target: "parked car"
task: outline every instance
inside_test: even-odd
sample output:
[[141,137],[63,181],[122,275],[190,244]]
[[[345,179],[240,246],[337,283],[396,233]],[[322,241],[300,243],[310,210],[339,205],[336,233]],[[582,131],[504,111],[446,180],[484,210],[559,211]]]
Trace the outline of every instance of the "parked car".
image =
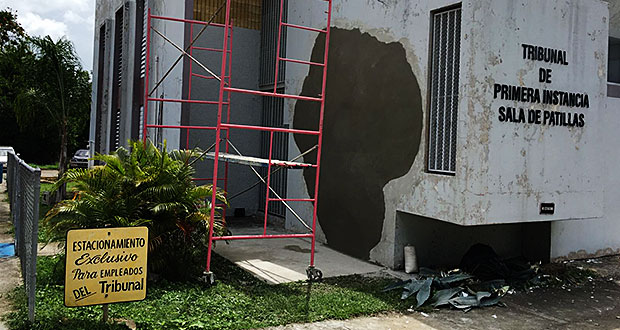
[[89,153],[89,149],[78,149],[70,161],[70,168],[88,168]]
[[15,153],[13,147],[0,147],[0,164],[2,164],[3,171],[6,172],[8,159],[8,153],[11,152]]

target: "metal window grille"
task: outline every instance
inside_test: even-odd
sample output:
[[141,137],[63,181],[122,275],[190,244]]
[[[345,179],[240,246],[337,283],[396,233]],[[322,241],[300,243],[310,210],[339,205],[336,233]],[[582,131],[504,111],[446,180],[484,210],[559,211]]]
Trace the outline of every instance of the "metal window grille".
[[122,78],[123,56],[123,50],[124,28],[124,17],[123,8],[120,8],[116,15],[116,20],[115,43],[115,49],[117,60],[115,71],[116,77],[116,83],[120,89],[122,83]]
[[114,150],[118,149],[120,146],[120,131],[121,117],[121,113],[120,109],[116,109],[115,113],[114,124],[114,136],[113,134],[114,142]]
[[428,154],[428,168],[429,172],[454,175],[456,171],[456,156],[458,108],[459,76],[461,25],[461,7],[437,11],[432,14],[431,63],[430,90],[430,114]]
[[122,72],[123,68],[123,54],[124,24],[124,5],[116,12],[115,19],[115,30],[114,34],[115,38],[114,47],[114,66],[113,77],[114,81],[113,90],[113,102],[110,131],[110,148],[116,150],[120,145],[120,134],[121,100]]
[[[284,100],[281,98],[263,97],[262,126],[267,127],[289,128],[284,126]],[[278,132],[274,134],[272,159],[288,160],[288,134]],[[272,168],[272,172],[270,185],[280,197],[286,198],[287,194],[287,170],[280,170],[276,172]],[[261,132],[261,157],[265,159],[269,159],[270,142],[270,136],[269,132]],[[286,217],[286,208],[281,202],[272,202],[269,206],[269,213],[277,216]],[[264,211],[266,186],[262,183],[259,192],[259,209]],[[261,168],[261,176],[267,177],[267,168]],[[283,93],[284,89],[279,89],[277,93]],[[272,192],[272,198],[275,198]]]
[[143,8],[142,17],[142,34],[141,43],[140,66],[140,79],[144,79],[146,70],[146,48],[147,40],[146,42],[147,34],[147,19],[148,14],[149,4],[148,0],[142,0],[142,10]]
[[141,127],[141,125],[144,121],[144,107],[142,104],[139,109],[139,121],[140,125],[138,125],[139,129],[138,130],[139,139],[142,140],[144,137],[144,130],[139,128]]
[[105,60],[106,39],[107,37],[106,32],[107,30],[105,22],[100,28],[99,37],[98,59],[97,76],[97,82],[96,117],[96,121],[97,125],[95,135],[95,146],[96,152],[101,152],[101,147],[102,133],[104,129],[104,121],[102,117],[103,111],[103,90]]
[[143,115],[144,93],[144,84],[146,45],[146,37],[145,32],[147,9],[147,0],[139,0],[136,2],[135,33],[135,44],[133,48],[134,65],[132,106],[131,119],[131,139],[142,139],[142,128],[141,130]]
[[22,277],[24,282],[24,287],[27,295],[28,315],[30,321],[34,322],[35,310],[36,273],[39,209],[40,185],[40,169],[31,167],[13,153],[8,153],[7,182],[7,187],[9,198],[12,220],[15,230],[15,251],[20,260]]
[[[261,27],[261,12],[262,0],[232,0],[231,5],[231,19],[234,25],[238,27],[259,30]],[[222,5],[223,1],[221,0],[194,0],[194,17],[196,20],[207,21]],[[225,10],[221,10],[213,22],[223,24],[225,20]]]
[[[259,84],[263,90],[273,89],[275,74],[276,52],[278,37],[280,10],[280,0],[265,0],[263,4],[262,11],[261,43],[260,60],[260,69]],[[282,29],[282,34],[280,52],[281,57],[286,57],[286,39],[287,29]],[[278,83],[283,82],[285,77],[285,61],[279,63]],[[284,1],[284,7],[282,19],[284,23],[287,21],[287,5],[288,1]]]
[[[275,78],[276,54],[278,39],[280,12],[280,0],[263,0],[262,12],[261,41],[260,57],[259,82],[261,90],[273,91],[274,82],[281,86],[285,78],[285,61],[279,61],[278,77],[277,82]],[[262,108],[262,125],[268,127],[284,127],[284,98],[263,97]],[[273,150],[272,158],[284,160],[288,159],[288,135],[284,133],[274,133]],[[286,198],[287,170],[281,170],[272,174],[270,186],[276,191],[279,196]],[[269,159],[269,145],[270,141],[268,132],[262,132],[261,137],[261,157]],[[269,205],[269,214],[286,217],[286,208],[282,203],[274,202]],[[259,190],[259,209],[264,211],[266,186],[262,184]],[[282,34],[280,52],[280,57],[286,57],[286,29],[282,29]],[[282,20],[286,23],[287,1],[284,1],[283,6]],[[261,169],[263,177],[267,175],[267,169]],[[277,93],[284,93],[284,88],[279,88]]]

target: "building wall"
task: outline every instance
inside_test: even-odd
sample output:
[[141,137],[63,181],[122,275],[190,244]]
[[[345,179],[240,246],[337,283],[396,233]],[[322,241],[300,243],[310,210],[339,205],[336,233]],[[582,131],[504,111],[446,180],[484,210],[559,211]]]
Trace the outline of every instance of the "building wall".
[[601,172],[606,174],[603,186],[604,195],[603,208],[604,215],[601,219],[578,221],[560,221],[551,223],[552,243],[551,257],[555,260],[574,259],[607,255],[620,253],[620,238],[618,234],[620,230],[620,207],[617,201],[620,194],[620,177],[617,173],[616,166],[620,160],[620,156],[616,149],[620,141],[620,137],[617,133],[616,125],[620,120],[620,98],[608,98],[606,105],[601,109],[601,126],[603,146]]
[[[335,1],[327,93],[324,154],[319,197],[319,223],[327,243],[353,255],[394,267],[402,263],[402,246],[406,244],[428,244],[418,233],[438,233],[446,226],[436,220],[474,227],[468,228],[447,226],[445,242],[489,241],[495,241],[496,249],[521,253],[524,241],[536,230],[510,225],[487,227],[494,224],[546,221],[541,227],[549,231],[549,220],[593,219],[603,217],[600,160],[601,153],[599,115],[606,101],[607,4],[599,1],[462,1],[461,62],[456,176],[430,174],[426,170],[430,11],[458,3],[454,1]],[[589,94],[590,107],[578,109],[495,99],[493,93],[494,83],[528,86]],[[569,127],[503,122],[498,117],[499,106],[556,111],[585,114],[587,122],[584,127]],[[287,50],[289,57],[316,61],[322,46],[322,36],[301,31],[289,32]],[[572,64],[562,67],[524,60],[520,46],[524,43],[566,50]],[[324,6],[292,1],[289,5],[289,22],[321,28],[325,26]],[[287,93],[316,93],[317,73],[307,67],[288,64],[287,69]],[[311,172],[289,174],[289,197],[309,197],[314,184]],[[312,122],[311,107],[302,102],[289,102],[288,120],[298,129]],[[538,71],[542,66],[553,69],[553,84],[538,83]],[[290,140],[290,153],[300,152],[313,143],[297,137]],[[555,202],[555,215],[540,215],[540,203]],[[299,207],[298,213],[311,220],[311,206]],[[380,50],[390,48],[388,62]],[[437,219],[432,221],[418,221],[417,217]],[[542,245],[549,251],[549,236]],[[288,228],[295,228],[293,220],[287,220]]]
[[[604,216],[600,219],[584,221],[569,221],[555,222],[551,224],[552,236],[552,243],[551,258],[558,260],[608,255],[620,253],[620,239],[617,233],[620,232],[620,207],[616,201],[620,193],[620,178],[615,169],[620,159],[616,147],[620,142],[620,137],[617,133],[616,125],[620,120],[620,100],[616,94],[607,98],[605,104],[601,109],[601,139],[603,147],[601,154],[601,171],[604,175],[605,179],[602,184],[604,194],[603,207]],[[609,4],[609,33],[610,37],[620,38],[620,1],[612,0]],[[610,92],[614,92],[615,84],[610,84]]]
[[[246,28],[234,27],[232,42],[232,87],[258,90],[260,31]],[[238,94],[231,94],[230,118],[232,123],[251,125],[260,125],[262,100],[258,96]],[[229,196],[234,196],[252,186],[259,179],[248,166],[229,163],[228,187],[227,191]],[[260,157],[260,131],[230,130],[230,141],[242,155]],[[212,79],[207,79],[194,76],[192,80],[191,91],[193,100],[217,101],[219,97],[219,81]],[[192,104],[188,109],[187,123],[194,125],[215,126],[217,121],[217,105],[200,105]],[[230,212],[237,208],[244,208],[247,215],[252,215],[257,212],[259,191],[258,186],[230,200],[231,207]],[[194,45],[199,47],[222,49],[223,41],[223,29],[219,27],[208,27]],[[193,56],[220,77],[222,53],[194,50]],[[198,147],[204,150],[208,149],[215,141],[214,131],[192,130],[189,137],[189,148]],[[211,178],[213,174],[212,161],[208,160],[198,164],[196,176],[200,178]],[[205,76],[210,75],[197,65],[193,63],[192,72]],[[224,178],[226,166],[221,162],[219,168],[220,177]],[[194,29],[194,35],[198,35],[201,29],[198,25]],[[223,152],[226,145],[224,141],[220,146]],[[229,152],[235,154],[234,148],[229,147]],[[224,118],[227,114],[227,109],[224,109]],[[181,144],[185,146],[186,140]],[[225,131],[222,136],[226,136]]]
[[[98,129],[101,136],[101,143],[94,148],[101,153],[108,153],[114,150],[114,146],[110,143],[113,121],[113,97],[115,68],[114,63],[115,40],[120,37],[115,34],[115,17],[118,10],[123,8],[124,23],[122,41],[122,83],[118,91],[121,102],[120,137],[120,145],[126,145],[126,141],[132,137],[132,114],[141,110],[133,108],[135,66],[140,64],[135,62],[135,45],[141,40],[135,40],[136,30],[143,28],[136,25],[136,0],[120,0],[104,1],[98,0],[96,4],[94,53],[93,98],[91,113],[90,140],[95,142]],[[154,33],[151,38],[153,52],[150,69],[150,85],[154,86],[180,54],[178,50]],[[183,87],[182,75],[184,63],[182,60],[155,92],[153,96],[163,96],[167,98],[177,99],[181,98]],[[159,112],[161,116],[161,122],[170,125],[180,125],[181,109],[180,104],[171,104],[161,105],[151,102],[149,106],[149,123],[155,123]],[[160,15],[185,18],[185,8],[184,4],[150,0],[150,7],[153,15]],[[155,21],[153,26],[179,45],[184,45],[184,27],[178,23]],[[176,130],[164,130],[158,141],[166,141],[169,149],[179,148],[180,132]],[[104,63],[103,79],[99,79],[98,63],[102,55]],[[99,41],[102,37],[106,38],[105,54],[99,54]],[[108,33],[101,37],[101,27],[104,23]],[[97,111],[97,104],[102,104],[101,110]],[[101,90],[101,101],[99,97],[98,90]],[[98,86],[100,81],[104,86]]]
[[[402,266],[402,246],[415,244],[422,265],[455,264],[470,245],[480,242],[492,245],[502,256],[523,255],[542,260],[618,253],[620,241],[615,234],[618,225],[615,199],[619,193],[614,172],[615,114],[620,102],[607,96],[607,35],[620,36],[619,1],[607,3],[596,0],[536,0],[462,1],[457,168],[454,177],[426,172],[429,90],[428,84],[431,11],[460,3],[456,1],[334,0],[318,217],[319,240],[349,254],[393,267]],[[590,108],[575,108],[502,100],[494,97],[494,83],[588,93]],[[232,86],[258,90],[260,31],[235,28]],[[539,110],[585,114],[584,127],[570,127],[504,122],[498,118],[500,106]],[[149,104],[149,122],[173,125],[214,123],[214,107]],[[286,57],[323,63],[325,35],[289,28],[286,45]],[[319,92],[322,70],[295,63],[286,63],[286,93],[316,96]],[[325,2],[288,1],[288,22],[322,29],[326,26]],[[316,129],[318,109],[315,103],[285,101],[285,124],[295,128]],[[232,123],[260,124],[261,99],[235,93],[231,102]],[[569,53],[567,66],[545,64],[523,59],[522,43],[558,48]],[[169,98],[188,97],[188,59],[181,62],[154,95]],[[151,86],[162,76],[180,52],[154,34]],[[293,170],[288,173],[287,198],[311,198],[315,189],[313,170]],[[94,69],[98,63],[99,26],[104,22],[113,23],[114,14],[123,1],[97,1]],[[230,166],[230,196],[254,183],[255,176],[247,167]],[[247,155],[260,156],[260,135],[232,133],[231,140]],[[192,99],[216,99],[217,85],[212,81],[192,78]],[[155,23],[155,27],[180,45],[188,44],[188,31],[178,23]],[[188,14],[188,7],[152,0],[153,14],[180,17]],[[94,76],[93,92],[99,88],[107,99],[112,90],[111,73],[113,65],[107,48],[103,87]],[[301,136],[289,136],[290,159],[312,147],[317,141]],[[244,207],[250,215],[256,211],[259,192],[256,188],[233,202],[233,207]],[[91,141],[96,134],[96,119],[98,112],[110,128],[111,104],[105,98],[100,113],[92,103]],[[188,137],[178,130],[165,130],[160,140],[167,140],[169,149],[185,145]],[[209,147],[214,136],[205,132],[191,132],[188,146]],[[312,203],[293,203],[293,207],[309,224],[312,219]],[[215,32],[199,40],[198,45],[221,47],[221,33]],[[217,73],[221,56],[195,55]],[[553,69],[553,83],[539,83],[539,68]],[[292,231],[305,230],[288,211],[285,226]],[[555,202],[554,215],[540,215],[540,203]],[[199,167],[198,176],[211,177],[207,162]],[[128,18],[135,14],[135,0],[128,0]],[[133,64],[129,55],[123,69],[131,76]],[[133,84],[122,87],[123,95],[130,97]],[[124,103],[124,119],[129,115],[129,98]],[[303,161],[313,162],[317,154],[310,153]],[[194,65],[194,72],[206,74]]]
[[[136,44],[140,44],[142,40],[136,40],[136,29],[142,29],[136,22],[137,9],[136,0],[116,0],[112,1],[97,1],[93,88],[90,136],[94,142],[99,131],[101,144],[94,149],[101,153],[109,153],[115,149],[110,144],[113,121],[114,68],[115,13],[125,5],[123,43],[122,84],[118,91],[121,101],[120,139],[121,145],[126,145],[126,141],[136,134],[135,129],[143,125],[139,115],[140,109],[133,97],[144,98],[144,91],[136,92],[134,83],[140,64],[135,58]],[[179,61],[157,88],[152,90],[182,53],[153,30],[150,39],[149,91],[154,98],[203,100],[218,101],[219,85],[216,80],[208,80],[197,77],[192,77],[190,94],[190,60],[186,57]],[[235,87],[253,89],[258,89],[260,38],[260,30],[235,27],[233,33],[232,79]],[[147,119],[149,124],[170,125],[215,125],[218,106],[159,102],[148,102]],[[165,142],[168,149],[195,148],[208,149],[215,140],[214,132],[203,130],[192,130],[188,136],[186,131],[174,128],[159,129],[149,128],[148,135],[154,142],[160,144]],[[237,94],[231,99],[231,121],[251,125],[261,125],[261,97]],[[147,0],[152,15],[180,18],[193,18],[193,0],[178,2]],[[152,26],[180,47],[186,48],[191,41],[189,24],[153,19]],[[254,184],[258,179],[249,167],[231,164],[229,168],[228,196],[237,194]],[[231,131],[230,141],[245,155],[260,156],[260,133],[256,131]],[[256,214],[258,207],[258,186],[231,200],[231,210],[242,207],[248,215]],[[223,32],[222,27],[208,27],[194,45],[202,47],[222,48]],[[221,53],[194,50],[193,56],[219,76],[221,68]],[[206,179],[212,177],[212,160],[198,163],[196,177]],[[208,76],[207,72],[192,62],[192,73]],[[106,38],[105,54],[99,54],[99,41],[101,37]],[[103,78],[99,79],[98,63],[101,55],[104,61]],[[105,23],[108,33],[100,36],[100,27]],[[202,25],[194,25],[194,36],[198,35]],[[224,177],[225,166],[221,166],[220,177]],[[100,102],[103,111],[97,109]]]

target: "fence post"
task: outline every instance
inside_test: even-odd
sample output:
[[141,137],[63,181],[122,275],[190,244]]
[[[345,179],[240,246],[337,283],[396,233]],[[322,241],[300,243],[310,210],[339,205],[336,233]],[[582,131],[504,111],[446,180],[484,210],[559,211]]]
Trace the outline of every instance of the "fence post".
[[31,231],[29,234],[31,238],[30,254],[31,256],[29,266],[30,283],[29,287],[28,298],[29,318],[30,322],[34,322],[35,312],[36,279],[36,270],[38,246],[38,232],[39,210],[40,188],[41,169],[37,168],[32,173],[32,179],[31,183],[33,188],[32,191],[32,208],[31,219],[32,224]]
[[[14,163],[14,180],[13,199],[11,207],[11,212],[13,215],[13,221],[15,233],[15,252],[17,256],[21,257],[22,232],[21,231],[22,224],[21,219],[22,192],[21,175],[20,165],[17,159]],[[23,266],[22,269],[23,272]]]

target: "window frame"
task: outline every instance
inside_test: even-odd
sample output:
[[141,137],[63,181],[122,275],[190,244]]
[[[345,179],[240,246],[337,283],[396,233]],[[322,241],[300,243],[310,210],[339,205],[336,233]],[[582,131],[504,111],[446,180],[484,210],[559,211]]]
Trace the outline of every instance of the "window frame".
[[[429,36],[427,87],[427,99],[426,103],[427,115],[426,122],[427,126],[426,131],[426,147],[425,168],[427,173],[448,176],[456,176],[457,162],[456,156],[458,148],[458,117],[459,105],[458,101],[461,69],[460,61],[460,54],[462,42],[462,2],[435,9],[430,11]],[[453,53],[459,55],[459,59],[453,62],[458,65],[458,69],[454,71],[453,81],[456,78],[456,103],[455,107],[457,124],[453,134],[454,152],[449,154],[451,158],[449,161],[451,164],[453,156],[454,162],[454,169],[452,170],[449,164],[449,170],[434,168],[431,164],[432,157],[431,152],[431,134],[437,131],[433,131],[432,126],[433,121],[432,117],[433,113],[433,81],[435,70],[434,63],[435,33],[436,15],[449,12],[459,10],[461,15],[459,21],[458,38],[455,31],[454,41],[458,41],[458,45]],[[438,148],[435,147],[436,155]]]

